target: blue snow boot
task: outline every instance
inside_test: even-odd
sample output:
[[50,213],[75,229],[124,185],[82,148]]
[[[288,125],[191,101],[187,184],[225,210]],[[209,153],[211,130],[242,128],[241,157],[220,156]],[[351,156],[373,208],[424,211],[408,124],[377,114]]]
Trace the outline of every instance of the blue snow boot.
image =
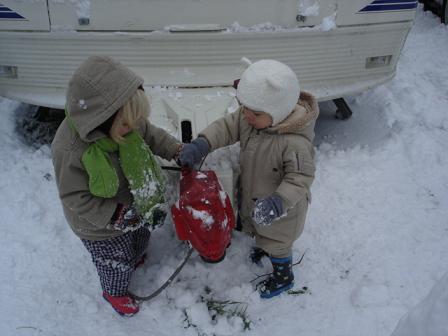
[[292,288],[294,284],[294,275],[292,271],[292,256],[284,258],[276,258],[270,257],[271,262],[273,266],[273,273],[268,279],[264,280],[257,284],[257,288],[260,294],[260,297],[266,299],[271,298],[280,294]]

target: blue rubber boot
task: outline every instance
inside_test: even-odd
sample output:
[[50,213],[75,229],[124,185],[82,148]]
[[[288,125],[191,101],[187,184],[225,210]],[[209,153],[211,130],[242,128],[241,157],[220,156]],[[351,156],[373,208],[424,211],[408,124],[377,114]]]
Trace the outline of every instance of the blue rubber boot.
[[292,288],[294,284],[294,275],[292,271],[292,256],[284,258],[276,258],[270,257],[271,262],[273,266],[273,274],[267,279],[260,282],[257,286],[261,298],[267,299],[278,295]]

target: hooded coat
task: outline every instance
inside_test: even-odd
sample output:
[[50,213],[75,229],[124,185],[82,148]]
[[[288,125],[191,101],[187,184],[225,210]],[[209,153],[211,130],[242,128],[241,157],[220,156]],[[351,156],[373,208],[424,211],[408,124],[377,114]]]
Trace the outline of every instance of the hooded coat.
[[[316,99],[309,93],[301,92],[299,100],[295,108],[285,120],[275,126],[260,130],[255,129],[247,123],[243,113],[244,107],[231,114],[214,122],[198,135],[207,138],[212,150],[235,143],[240,141],[240,174],[239,197],[240,203],[239,214],[241,218],[244,231],[255,235],[256,246],[261,248],[273,257],[283,258],[291,255],[292,244],[303,232],[308,204],[311,200],[310,188],[314,178],[315,167],[314,160],[314,148],[312,142],[314,138],[314,127],[319,111]],[[258,225],[253,222],[252,215],[255,201],[269,196],[275,193],[280,196],[287,213],[267,226]]]
[[[59,127],[52,143],[52,155],[56,181],[65,217],[74,233],[82,239],[95,240],[102,240],[124,235],[122,231],[112,229],[108,226],[118,203],[125,204],[131,204],[133,200],[129,187],[129,183],[125,177],[120,166],[118,152],[110,153],[110,160],[117,173],[119,181],[118,193],[113,198],[104,198],[93,196],[89,189],[89,178],[81,159],[84,152],[95,140],[108,136],[97,128],[116,113],[133,95],[143,83],[143,79],[121,64],[107,57],[93,56],[88,59],[77,69],[69,83],[66,108],[72,124],[66,118]],[[153,153],[165,159],[170,160],[174,157],[179,145],[178,141],[163,130],[152,125],[146,120],[138,127],[137,131],[148,145]]]

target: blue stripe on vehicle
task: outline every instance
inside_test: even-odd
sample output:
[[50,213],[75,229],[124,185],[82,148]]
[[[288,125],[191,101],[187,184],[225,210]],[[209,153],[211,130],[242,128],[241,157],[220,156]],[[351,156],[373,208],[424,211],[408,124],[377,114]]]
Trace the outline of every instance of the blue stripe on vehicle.
[[0,4],[0,19],[19,20],[25,19],[25,18],[16,12],[6,6],[2,4]]
[[0,19],[25,19],[25,18],[17,13],[13,12],[0,12]]
[[390,4],[407,3],[416,3],[419,1],[407,0],[376,0],[371,3],[372,4]]
[[409,10],[417,8],[417,2],[414,3],[402,4],[380,5],[369,5],[360,10],[359,13],[372,12],[383,12],[392,11]]

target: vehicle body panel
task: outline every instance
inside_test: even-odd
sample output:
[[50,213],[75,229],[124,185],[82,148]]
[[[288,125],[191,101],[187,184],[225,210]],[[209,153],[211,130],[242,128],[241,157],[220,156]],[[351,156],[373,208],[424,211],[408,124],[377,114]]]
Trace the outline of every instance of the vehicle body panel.
[[[151,98],[151,121],[180,139],[195,137],[205,126],[237,108],[233,83],[244,69],[239,59],[246,57],[253,61],[261,59],[276,59],[289,65],[298,76],[302,90],[309,91],[320,100],[326,100],[360,92],[385,82],[394,76],[399,56],[413,21],[417,1],[393,0],[155,0],[148,1],[134,0],[123,1],[115,0],[32,0],[0,0],[0,95],[35,105],[64,109],[66,86],[75,69],[90,55],[108,55],[122,62],[144,78],[146,91]],[[233,200],[234,179],[232,170],[228,168],[217,171],[221,182]]]
[[22,1],[0,0],[0,30],[22,30],[45,31],[49,31],[50,27],[49,16],[46,1]]

